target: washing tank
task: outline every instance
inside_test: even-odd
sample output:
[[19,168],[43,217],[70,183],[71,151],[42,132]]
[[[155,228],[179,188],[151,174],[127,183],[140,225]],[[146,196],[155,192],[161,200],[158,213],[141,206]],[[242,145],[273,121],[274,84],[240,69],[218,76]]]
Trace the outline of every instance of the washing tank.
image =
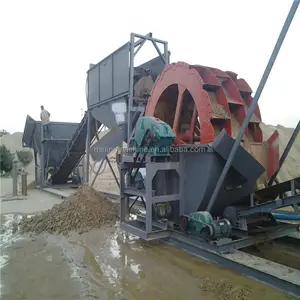
[[[197,211],[206,210],[211,197],[225,164],[235,140],[229,136],[224,130],[216,138],[213,144],[204,146],[202,145],[186,145],[182,146],[185,150],[180,151],[180,177],[182,190],[181,193],[181,198],[184,199],[184,213],[191,213]],[[260,163],[243,148],[239,146],[237,153],[234,159],[225,181],[215,202],[210,212],[215,216],[221,216],[225,208],[230,205],[235,205],[244,204],[248,195],[253,191],[256,181],[265,170]]]

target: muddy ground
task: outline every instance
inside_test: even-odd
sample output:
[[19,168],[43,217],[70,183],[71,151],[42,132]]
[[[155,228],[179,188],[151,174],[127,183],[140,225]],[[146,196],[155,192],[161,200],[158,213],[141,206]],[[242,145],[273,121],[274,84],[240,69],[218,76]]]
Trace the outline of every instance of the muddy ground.
[[[117,225],[103,229],[97,229],[81,235],[73,234],[69,237],[48,235],[31,236],[3,245],[3,264],[1,281],[2,287],[1,291],[3,300],[28,299],[36,300],[45,299],[123,299],[234,299],[288,299],[285,295],[269,287],[202,260],[166,245],[145,243],[122,233]],[[2,216],[2,220],[7,221],[8,216]]]
[[[207,300],[214,299],[242,300],[253,299],[267,300],[292,298],[268,286],[195,257],[175,248],[162,244],[143,242],[132,236],[125,235],[119,228],[118,223],[101,228],[90,230],[81,234],[68,231],[68,235],[54,235],[47,233],[36,234],[30,233],[21,235],[15,232],[16,224],[25,216],[32,218],[32,214],[46,210],[62,202],[59,198],[34,190],[23,200],[6,201],[1,202],[1,257],[1,300],[12,300],[23,299],[27,300],[102,299],[134,300],[145,299],[203,299]],[[58,205],[55,209],[67,207],[64,205]]]
[[[266,243],[263,245],[249,247],[243,250],[256,256],[267,259],[292,268],[295,269],[300,270],[300,239],[292,239],[287,237],[282,239],[277,240]],[[300,277],[299,280],[300,283]]]

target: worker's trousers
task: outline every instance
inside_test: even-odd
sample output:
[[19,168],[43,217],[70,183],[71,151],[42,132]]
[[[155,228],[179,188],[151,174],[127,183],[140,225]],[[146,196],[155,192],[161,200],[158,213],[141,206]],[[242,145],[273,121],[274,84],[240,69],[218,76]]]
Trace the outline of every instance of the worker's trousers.
[[44,138],[52,138],[52,136],[50,128],[49,123],[47,124],[43,124],[43,132]]

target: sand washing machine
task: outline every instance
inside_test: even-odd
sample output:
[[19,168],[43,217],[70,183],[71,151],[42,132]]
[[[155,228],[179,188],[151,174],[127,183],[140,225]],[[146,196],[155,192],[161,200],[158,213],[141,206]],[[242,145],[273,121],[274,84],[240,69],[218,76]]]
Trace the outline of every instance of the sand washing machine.
[[[279,165],[278,132],[274,132],[267,142],[262,142],[262,133],[259,126],[261,119],[258,105],[247,129],[244,140],[239,147],[229,173],[218,196],[213,205],[209,206],[212,194],[234,143],[234,139],[243,122],[252,99],[250,86],[235,74],[197,65],[193,66],[181,62],[167,65],[153,85],[147,103],[144,116],[138,119],[129,150],[124,157],[121,178],[125,177],[124,185],[121,191],[128,203],[132,197],[136,196],[144,206],[145,213],[138,213],[135,220],[124,217],[122,227],[146,239],[152,239],[170,236],[173,231],[187,232],[200,238],[209,239],[216,241],[246,235],[251,236],[251,232],[274,230],[278,237],[278,224],[271,213],[271,209],[253,209],[256,205],[269,202],[270,198],[254,199],[256,191],[265,189],[269,178],[273,175]],[[239,212],[249,209],[241,216]],[[240,247],[245,245],[244,239]],[[235,240],[235,248],[239,244]]]
[[[279,157],[278,131],[274,132],[268,140],[264,142],[260,125],[262,121],[260,110],[249,84],[235,73],[201,65],[190,65],[183,62],[169,63],[170,55],[167,42],[153,37],[151,33],[144,36],[132,32],[130,41],[106,58],[97,64],[91,65],[87,76],[88,105],[90,115],[111,130],[89,149],[92,159],[99,162],[114,148],[126,142],[128,147],[122,151],[120,167],[120,224],[122,229],[145,240],[157,239],[171,243],[203,257],[227,264],[229,260],[221,255],[253,244],[282,237],[299,231],[299,224],[282,223],[275,219],[271,212],[282,207],[293,206],[295,215],[299,215],[300,194],[300,178],[270,185],[286,157]],[[135,66],[135,56],[146,41],[150,41],[157,51],[158,56],[139,66]],[[260,276],[266,282],[278,286],[283,284],[281,277],[272,277],[252,268],[247,271],[252,276]],[[213,195],[229,160],[231,160],[227,174],[216,197]],[[295,294],[300,295],[300,286],[292,282],[284,281],[285,289],[289,288]],[[300,128],[298,124],[285,152],[288,152]],[[239,141],[243,126],[245,130],[244,138]],[[261,273],[253,275],[256,271]]]
[[[299,197],[294,197],[274,202],[281,193],[291,191],[294,195],[299,183],[299,179],[294,180],[295,185],[287,183],[278,186],[275,193],[273,187],[268,187],[268,181],[279,167],[279,155],[278,132],[274,132],[268,140],[264,142],[260,125],[262,121],[260,111],[257,104],[233,161],[227,177],[214,203],[210,203],[212,195],[242,125],[253,100],[250,86],[233,72],[225,72],[215,68],[198,65],[189,65],[183,62],[169,63],[169,54],[166,42],[153,38],[151,34],[145,36],[131,35],[140,39],[134,43],[128,43],[99,63],[92,66],[88,72],[88,102],[92,116],[111,130],[90,148],[92,159],[99,162],[114,148],[125,141],[129,147],[123,152],[122,162],[120,166],[121,212],[121,226],[126,230],[146,240],[168,237],[176,232],[194,234],[199,238],[210,238],[225,249],[223,238],[234,241],[234,247],[241,248],[253,243],[253,233],[268,231],[269,239],[297,230],[297,226],[283,226],[276,221],[271,213],[273,209],[293,204],[298,209]],[[128,60],[127,52],[132,53],[131,45],[138,48],[144,40],[163,44],[165,51],[155,58],[135,68],[132,61]],[[132,209],[136,206],[140,208],[135,210],[136,218],[131,218]],[[113,81],[106,82],[108,75]],[[241,243],[236,242],[242,236]]]

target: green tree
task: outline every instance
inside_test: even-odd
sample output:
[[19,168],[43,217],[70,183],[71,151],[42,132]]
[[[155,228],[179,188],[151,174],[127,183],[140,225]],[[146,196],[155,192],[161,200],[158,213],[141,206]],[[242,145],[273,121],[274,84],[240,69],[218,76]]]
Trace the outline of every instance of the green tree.
[[24,166],[28,165],[33,159],[33,156],[31,151],[21,150],[16,152],[18,159]]
[[0,130],[0,137],[4,136],[2,135],[6,135],[9,133],[7,131],[3,129],[4,130]]
[[1,175],[4,171],[4,173],[8,173],[12,170],[13,158],[13,154],[9,151],[5,145],[1,145],[0,148],[0,171]]

